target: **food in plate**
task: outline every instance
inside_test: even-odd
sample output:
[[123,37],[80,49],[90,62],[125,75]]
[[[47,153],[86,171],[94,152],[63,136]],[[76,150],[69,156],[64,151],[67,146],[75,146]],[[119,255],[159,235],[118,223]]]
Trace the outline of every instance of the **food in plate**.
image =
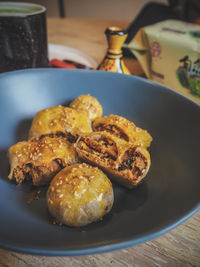
[[66,167],[59,172],[52,180],[48,189],[47,194],[47,202],[48,208],[50,212],[56,219],[57,223],[65,224],[69,226],[78,227],[86,225],[95,221],[99,220],[106,214],[111,210],[113,204],[114,198],[112,185],[110,181],[104,173],[100,169],[96,168],[84,163],[80,164],[76,164]]
[[33,140],[19,142],[9,148],[9,157],[11,169],[8,178],[11,179],[15,179],[18,184],[21,184],[25,179],[32,181],[33,185],[38,186],[48,184],[51,179],[56,175],[56,173],[66,166],[74,163],[78,162],[78,157],[73,145],[66,138],[60,137],[56,137],[44,136],[40,138]]
[[114,136],[106,132],[94,132],[92,133],[84,134],[79,137],[75,146],[79,157],[81,160],[99,167],[103,169],[107,173],[116,181],[121,184],[129,188],[136,187],[144,178],[148,172],[151,164],[150,155],[148,151],[144,147],[129,143],[124,140]]
[[105,131],[110,133],[128,142],[147,148],[150,146],[152,139],[151,135],[145,130],[142,129],[136,126],[134,123],[123,117],[118,115],[111,114],[111,115],[100,118],[95,119],[92,124],[93,131]]
[[29,140],[20,142],[10,147],[8,151],[11,169],[8,178],[15,180],[17,184],[21,184],[25,180],[30,180],[34,186],[50,185],[47,191],[47,203],[49,211],[59,224],[63,224],[75,227],[84,226],[100,219],[111,210],[114,201],[113,188],[109,178],[128,188],[132,188],[137,186],[143,181],[149,170],[151,163],[150,155],[147,149],[151,145],[152,137],[148,132],[138,127],[132,122],[121,116],[112,114],[104,117],[102,117],[103,110],[101,105],[95,97],[88,95],[80,95],[71,102],[69,107],[59,105],[41,110],[34,116],[29,133]]
[[102,117],[103,110],[101,105],[97,99],[97,98],[94,97],[88,94],[89,95],[81,95],[79,96],[71,102],[69,106],[72,108],[76,109],[77,111],[85,113],[89,118],[90,120],[94,120],[95,118]]
[[59,106],[51,107],[44,109],[40,111],[34,116],[32,124],[29,133],[29,138],[36,138],[41,136],[50,134],[66,136],[70,142],[74,142],[77,138],[80,133],[91,132],[91,126],[90,122],[88,118],[85,114],[81,113],[74,109],[60,105]]

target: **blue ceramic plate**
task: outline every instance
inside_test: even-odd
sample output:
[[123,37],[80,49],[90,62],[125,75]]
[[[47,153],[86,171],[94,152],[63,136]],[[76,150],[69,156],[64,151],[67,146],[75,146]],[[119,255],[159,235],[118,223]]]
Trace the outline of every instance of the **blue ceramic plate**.
[[[123,248],[141,243],[161,235],[181,223],[196,212],[200,206],[200,196],[199,192],[200,184],[199,176],[200,172],[199,156],[200,146],[199,142],[200,132],[200,106],[162,85],[138,77],[98,71],[86,71],[51,69],[38,69],[12,72],[0,75],[0,246],[4,248],[22,252],[47,255],[78,255],[104,252]],[[78,95],[88,93],[98,98],[103,107],[105,116],[112,113],[124,116],[142,128],[147,129],[153,137],[153,141],[150,151],[152,159],[152,166],[143,184],[135,190],[129,190],[114,184],[115,201],[112,211],[100,221],[82,228],[72,228],[65,226],[60,227],[52,224],[47,208],[44,190],[39,199],[28,206],[27,201],[30,197],[31,187],[26,183],[19,188],[8,180],[9,165],[7,157],[7,148],[18,141],[26,139],[32,118],[37,111],[44,108],[61,104],[66,105]]]

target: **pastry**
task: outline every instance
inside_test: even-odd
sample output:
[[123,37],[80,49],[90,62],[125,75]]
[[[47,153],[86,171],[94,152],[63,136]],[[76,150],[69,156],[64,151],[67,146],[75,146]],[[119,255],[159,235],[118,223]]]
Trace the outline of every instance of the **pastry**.
[[95,221],[102,219],[102,217],[110,211],[112,207],[114,199],[112,184],[105,174],[99,169],[84,163],[80,164],[75,164],[67,167],[60,171],[52,180],[48,189],[47,194],[47,203],[49,211],[59,224],[64,224],[70,226],[77,227],[84,226]]
[[100,118],[95,119],[92,124],[93,131],[105,131],[110,133],[128,142],[148,148],[150,146],[152,139],[151,135],[145,130],[142,129],[138,127],[132,122],[125,118],[121,116],[111,114],[111,115]]
[[91,121],[95,119],[95,118],[102,117],[103,110],[101,105],[97,99],[94,97],[89,95],[89,94],[87,95],[81,95],[79,96],[71,102],[69,106],[72,108],[76,109],[78,111],[83,113],[87,115]]
[[11,179],[15,179],[18,184],[20,184],[26,179],[32,181],[33,185],[38,186],[48,184],[52,177],[65,166],[78,162],[78,157],[73,145],[63,137],[54,137],[44,136],[39,139],[19,142],[9,148],[9,157],[11,169],[8,178]]
[[36,138],[45,135],[55,135],[59,136],[59,135],[67,137],[69,141],[74,142],[77,138],[80,133],[91,132],[91,126],[90,122],[88,118],[85,114],[78,112],[77,110],[59,105],[60,106],[51,107],[42,110],[37,113],[34,117],[29,133],[29,138]]
[[143,147],[139,146],[129,143],[106,132],[94,132],[80,136],[75,146],[79,157],[82,161],[86,162],[99,167],[108,174],[109,174],[112,179],[125,186],[129,188],[136,187],[144,178],[148,172],[151,164],[150,155],[148,151]]

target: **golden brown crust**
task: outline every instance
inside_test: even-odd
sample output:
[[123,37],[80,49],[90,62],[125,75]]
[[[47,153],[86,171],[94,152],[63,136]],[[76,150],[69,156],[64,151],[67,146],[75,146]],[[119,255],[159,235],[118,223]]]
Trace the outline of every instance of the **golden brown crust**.
[[93,120],[99,117],[102,117],[103,110],[101,105],[98,100],[94,97],[88,94],[89,95],[81,95],[79,96],[71,102],[69,106],[72,108],[76,109],[77,111],[85,113],[89,118],[91,120]]
[[111,175],[119,183],[124,185],[129,188],[135,187],[143,180],[147,173],[151,164],[149,152],[145,148],[128,143],[127,142],[115,137],[106,132],[95,132],[91,133],[85,134],[79,137],[75,146],[79,157],[82,160],[89,163],[102,168],[105,171]]
[[94,120],[92,125],[93,131],[106,131],[117,137],[122,139],[128,142],[130,142],[136,145],[142,146],[146,148],[150,146],[152,139],[151,135],[145,130],[142,129],[138,127],[132,122],[125,118],[121,116],[111,114],[111,115],[103,117],[104,118],[98,118]]
[[43,135],[53,134],[54,135],[59,135],[64,134],[71,141],[74,136],[75,141],[80,133],[91,132],[91,127],[90,122],[87,116],[71,108],[59,105],[59,106],[52,107],[39,111],[34,117],[29,133],[29,139],[33,138],[37,138]]
[[107,213],[111,210],[113,203],[114,198],[112,186],[111,182],[103,172],[97,168],[91,166],[84,163],[82,164],[76,164],[67,167],[60,171],[53,179],[50,184],[49,188],[47,192],[47,202],[50,213],[55,217],[58,223],[62,223],[67,225],[76,227],[83,226],[92,222],[100,219]]
[[48,183],[56,173],[64,167],[64,166],[78,162],[77,155],[73,145],[64,138],[60,137],[53,137],[45,136],[38,139],[34,139],[27,141],[19,142],[9,148],[9,155],[11,170],[9,175],[9,179],[15,179],[17,183],[21,183],[25,179],[31,179],[34,185],[43,185]]

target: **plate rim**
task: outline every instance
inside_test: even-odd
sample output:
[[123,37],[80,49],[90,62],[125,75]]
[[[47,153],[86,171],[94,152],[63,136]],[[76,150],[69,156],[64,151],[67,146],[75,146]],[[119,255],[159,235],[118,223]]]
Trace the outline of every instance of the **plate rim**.
[[165,90],[169,91],[173,94],[177,95],[179,97],[183,98],[183,99],[192,103],[200,108],[200,103],[199,103],[183,94],[167,86],[152,80],[151,80],[132,74],[131,75],[127,74],[112,72],[102,70],[98,70],[94,69],[93,70],[81,69],[68,69],[58,68],[54,68],[48,67],[50,68],[43,67],[45,68],[31,68],[16,70],[0,73],[0,78],[4,76],[8,76],[14,73],[15,74],[22,74],[25,72],[46,72],[50,71],[63,72],[85,72],[92,73],[90,72],[97,73],[104,73],[105,75],[122,76],[126,77],[125,76],[129,79],[134,79],[148,83],[155,86],[158,86]]
[[106,253],[131,247],[144,243],[161,236],[167,233],[175,228],[190,218],[197,212],[200,210],[200,203],[198,203],[190,212],[186,212],[184,216],[167,225],[167,226],[156,231],[153,231],[146,235],[142,235],[141,237],[120,242],[116,243],[112,243],[107,245],[90,247],[91,248],[75,249],[58,250],[52,249],[40,249],[32,247],[32,248],[24,246],[7,245],[3,244],[0,241],[0,246],[1,248],[17,252],[22,253],[33,255],[48,256],[83,256],[95,254]]

